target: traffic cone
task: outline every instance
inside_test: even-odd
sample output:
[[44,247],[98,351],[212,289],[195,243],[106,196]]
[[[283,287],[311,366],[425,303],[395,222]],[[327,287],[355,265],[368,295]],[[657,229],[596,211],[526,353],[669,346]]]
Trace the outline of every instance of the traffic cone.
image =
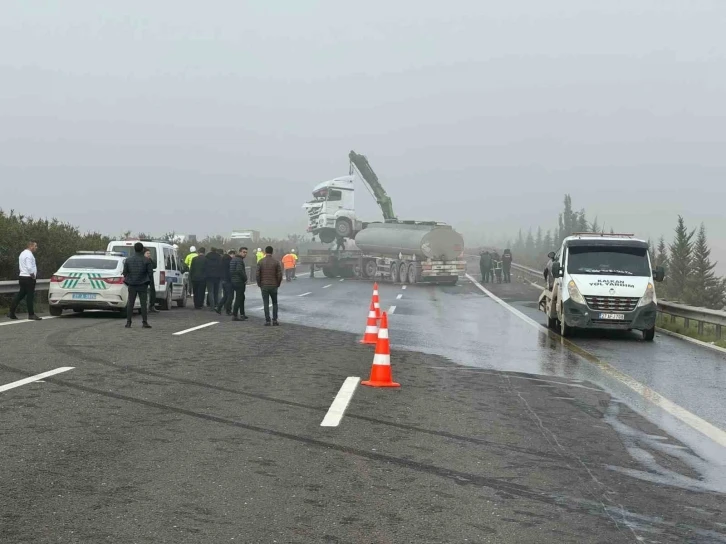
[[388,332],[388,324],[387,315],[384,311],[381,318],[381,324],[378,333],[378,338],[369,380],[361,382],[362,385],[374,387],[400,387],[399,383],[393,382],[390,360],[390,346]]
[[380,304],[378,289],[378,284],[374,283],[373,293],[372,300],[375,312],[376,317],[377,321],[381,319],[381,315]]
[[365,344],[376,345],[378,340],[378,332],[379,330],[375,313],[373,301],[371,301],[368,316],[367,323],[364,336],[360,341],[361,344]]

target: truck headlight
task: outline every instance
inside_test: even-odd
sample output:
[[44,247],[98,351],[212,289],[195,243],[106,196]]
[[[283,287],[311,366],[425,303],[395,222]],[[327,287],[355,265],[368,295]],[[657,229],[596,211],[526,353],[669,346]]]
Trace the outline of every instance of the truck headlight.
[[576,303],[585,305],[587,303],[572,279],[568,284],[568,289],[569,297]]
[[648,283],[646,290],[644,294],[638,302],[637,307],[645,306],[651,304],[655,302],[655,292],[654,287],[652,283]]

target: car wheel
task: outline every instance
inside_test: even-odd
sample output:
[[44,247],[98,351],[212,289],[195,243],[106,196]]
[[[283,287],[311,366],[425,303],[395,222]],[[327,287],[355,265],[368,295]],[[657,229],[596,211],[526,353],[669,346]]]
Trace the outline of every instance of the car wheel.
[[642,331],[643,335],[643,340],[648,342],[652,342],[654,340],[655,334],[655,326],[651,327],[653,328],[647,329]]
[[172,305],[172,294],[171,289],[167,289],[165,298],[162,300],[160,305],[162,310],[170,310]]
[[50,315],[56,317],[61,316],[63,311],[62,307],[58,306],[49,306],[49,311]]
[[183,290],[183,291],[181,299],[177,300],[177,306],[181,308],[182,308],[186,307],[187,301],[187,291],[186,286]]

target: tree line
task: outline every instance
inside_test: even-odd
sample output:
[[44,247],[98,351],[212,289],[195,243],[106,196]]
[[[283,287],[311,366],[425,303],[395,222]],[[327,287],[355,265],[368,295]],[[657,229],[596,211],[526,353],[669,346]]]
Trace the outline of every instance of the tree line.
[[[665,236],[661,236],[656,246],[649,239],[649,252],[653,266],[663,266],[666,271],[666,280],[658,286],[658,295],[663,299],[681,302],[688,305],[718,309],[722,309],[726,304],[726,278],[718,277],[715,272],[716,263],[711,260],[705,225],[689,230],[683,217],[679,215],[671,242],[667,242]],[[547,254],[559,248],[564,238],[576,232],[614,233],[614,229],[598,222],[597,216],[593,221],[588,221],[585,209],[577,211],[573,209],[570,195],[565,195],[563,211],[558,215],[557,224],[554,229],[544,230],[540,227],[534,233],[530,228],[526,235],[520,230],[514,242],[509,241],[516,262],[537,269],[543,269],[548,260]]]

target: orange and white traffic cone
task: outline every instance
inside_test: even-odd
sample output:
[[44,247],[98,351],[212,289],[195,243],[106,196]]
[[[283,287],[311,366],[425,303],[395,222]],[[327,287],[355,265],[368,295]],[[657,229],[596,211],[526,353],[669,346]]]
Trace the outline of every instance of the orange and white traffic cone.
[[377,321],[381,319],[380,301],[379,299],[378,284],[374,283],[372,300],[375,311]]
[[360,384],[373,387],[400,387],[399,383],[393,382],[390,360],[390,349],[387,314],[384,312],[381,318],[381,324],[378,333],[378,339],[371,370],[370,379]]
[[367,323],[364,336],[360,341],[361,344],[365,344],[376,345],[378,340],[378,332],[379,330],[375,313],[373,301],[371,301],[368,316]]

